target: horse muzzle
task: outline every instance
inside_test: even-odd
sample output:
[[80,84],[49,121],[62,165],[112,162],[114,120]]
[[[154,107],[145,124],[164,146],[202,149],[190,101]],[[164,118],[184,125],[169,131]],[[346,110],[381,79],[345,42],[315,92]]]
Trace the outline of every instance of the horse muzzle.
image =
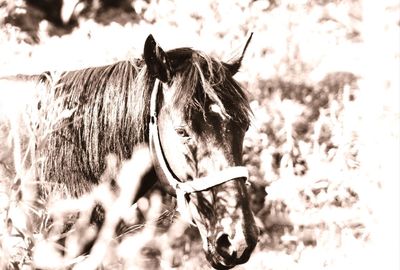
[[239,248],[238,250],[231,244],[224,243],[223,245],[230,245],[230,247],[226,246],[221,248],[217,246],[214,254],[206,255],[207,259],[211,264],[213,268],[218,269],[230,269],[238,265],[246,263],[249,259],[256,245],[254,244],[250,245],[246,245],[242,250],[238,252]]
[[249,259],[257,244],[259,232],[258,228],[254,225],[250,224],[247,224],[246,229],[237,227],[236,233],[234,235],[230,235],[226,232],[220,231],[214,239],[208,239],[208,250],[205,250],[206,256],[209,261],[214,268],[219,269],[229,269],[237,265],[246,263]]

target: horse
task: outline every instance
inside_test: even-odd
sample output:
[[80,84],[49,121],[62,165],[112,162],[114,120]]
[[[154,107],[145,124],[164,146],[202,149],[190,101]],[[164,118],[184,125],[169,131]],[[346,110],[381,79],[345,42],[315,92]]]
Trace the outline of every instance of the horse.
[[[74,197],[79,197],[93,189],[99,183],[106,166],[106,156],[111,152],[122,161],[130,158],[135,146],[142,144],[147,146],[152,157],[152,169],[142,182],[136,200],[155,184],[158,179],[166,191],[177,198],[177,209],[188,222],[198,227],[207,261],[216,269],[228,269],[248,261],[257,244],[259,232],[252,213],[246,188],[248,172],[242,161],[242,148],[244,136],[250,124],[252,114],[246,92],[233,77],[238,71],[251,36],[247,41],[242,54],[228,62],[223,62],[200,51],[185,47],[164,51],[150,34],[145,41],[142,58],[120,61],[110,65],[57,73],[45,72],[39,75],[16,76],[0,79],[4,81],[22,82],[30,86],[39,85],[37,93],[14,89],[13,93],[19,99],[24,96],[29,104],[22,107],[35,112],[36,118],[28,120],[38,130],[44,125],[52,126],[41,146],[32,146],[44,158],[40,170],[45,181],[64,186],[65,192]],[[57,124],[52,123],[53,119],[58,119]],[[16,109],[12,104],[9,109]]]

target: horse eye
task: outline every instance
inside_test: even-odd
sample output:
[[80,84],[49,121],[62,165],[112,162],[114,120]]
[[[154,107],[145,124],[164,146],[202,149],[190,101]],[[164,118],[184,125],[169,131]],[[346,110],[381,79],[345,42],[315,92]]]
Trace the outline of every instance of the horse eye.
[[175,129],[176,133],[181,137],[184,138],[188,138],[189,136],[189,135],[185,129],[184,127],[179,127]]

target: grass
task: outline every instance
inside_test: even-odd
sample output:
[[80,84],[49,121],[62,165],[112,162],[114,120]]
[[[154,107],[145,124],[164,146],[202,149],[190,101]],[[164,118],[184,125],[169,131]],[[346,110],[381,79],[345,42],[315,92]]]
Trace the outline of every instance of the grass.
[[[227,60],[232,54],[226,48],[239,51],[249,31],[256,32],[237,79],[246,86],[251,97],[254,120],[244,142],[244,158],[250,172],[252,206],[262,233],[256,250],[248,263],[235,269],[375,269],[379,267],[398,270],[399,234],[399,77],[398,3],[394,0],[383,3],[372,1],[284,1],[268,6],[268,1],[242,2],[236,1],[216,3],[208,0],[191,5],[162,1],[135,1],[135,5],[142,5],[140,17],[136,22],[100,24],[89,18],[81,18],[78,27],[72,33],[61,36],[49,36],[46,21],[39,24],[40,44],[29,44],[27,34],[9,25],[4,26],[0,35],[0,74],[35,73],[50,69],[70,69],[113,62],[117,60],[140,55],[145,37],[151,32],[164,48],[192,46]],[[76,201],[39,201],[28,196],[35,172],[22,162],[29,151],[30,132],[18,136],[15,119],[7,122],[2,113],[0,132],[0,267],[5,268],[11,263],[15,269],[39,267],[53,269],[69,265],[86,269],[100,264],[103,269],[208,269],[196,230],[185,225],[173,212],[174,201],[156,192],[138,203],[139,214],[132,208],[127,209],[134,232],[125,240],[115,239],[105,232],[99,236],[95,255],[75,258],[83,240],[92,238],[96,228],[88,228],[86,220],[79,220],[77,228],[68,237],[68,256],[62,258],[54,240],[61,237],[48,221],[50,214],[59,213],[59,220],[67,219],[76,204],[92,205],[97,192]],[[119,200],[108,205],[119,209]],[[120,211],[106,211],[113,215],[120,216]],[[106,187],[102,186],[98,190],[104,195]],[[0,111],[9,113],[2,104]],[[108,199],[117,197],[111,192]]]

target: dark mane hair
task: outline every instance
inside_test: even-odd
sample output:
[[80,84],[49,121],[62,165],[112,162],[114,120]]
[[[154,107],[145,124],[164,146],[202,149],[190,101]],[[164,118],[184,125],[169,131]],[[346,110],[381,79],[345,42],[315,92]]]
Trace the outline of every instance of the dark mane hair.
[[[116,155],[120,160],[129,159],[136,144],[147,142],[150,95],[154,84],[154,79],[150,75],[143,60],[137,59],[131,61],[122,61],[106,66],[89,68],[81,70],[65,72],[59,78],[52,76],[45,82],[46,88],[57,101],[58,106],[57,110],[47,108],[48,114],[52,111],[59,113],[65,110],[71,112],[68,116],[53,124],[53,130],[50,134],[48,143],[41,151],[46,158],[43,165],[44,177],[54,183],[63,184],[67,175],[69,183],[66,187],[70,194],[77,196],[90,189],[93,184],[98,182],[106,167],[105,160],[106,156],[111,153]],[[245,92],[233,78],[226,64],[197,51],[187,48],[181,48],[167,52],[175,72],[172,82],[177,90],[174,98],[176,106],[183,109],[188,117],[195,111],[205,113],[210,102],[217,103],[225,115],[240,122],[249,122],[250,108]]]

